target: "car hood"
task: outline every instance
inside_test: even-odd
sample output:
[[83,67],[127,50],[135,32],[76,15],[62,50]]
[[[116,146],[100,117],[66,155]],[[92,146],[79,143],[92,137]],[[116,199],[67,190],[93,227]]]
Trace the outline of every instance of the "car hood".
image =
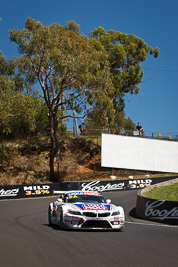
[[68,203],[68,207],[69,206],[74,209],[77,209],[85,211],[90,210],[90,211],[93,210],[107,211],[111,211],[116,209],[115,205],[109,204],[99,203],[83,202],[81,203]]

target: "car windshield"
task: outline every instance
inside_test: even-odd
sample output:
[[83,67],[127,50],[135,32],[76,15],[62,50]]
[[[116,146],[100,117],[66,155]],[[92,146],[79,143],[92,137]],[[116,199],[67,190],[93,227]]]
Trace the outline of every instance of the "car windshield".
[[103,196],[97,193],[83,192],[72,192],[67,194],[66,193],[64,200],[64,202],[70,203],[77,202],[89,202],[102,203],[106,203],[106,201]]

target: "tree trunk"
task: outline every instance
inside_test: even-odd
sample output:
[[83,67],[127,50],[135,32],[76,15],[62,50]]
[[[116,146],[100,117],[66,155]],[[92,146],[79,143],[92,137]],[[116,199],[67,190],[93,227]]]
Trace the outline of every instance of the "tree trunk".
[[54,127],[54,131],[55,147],[55,155],[57,158],[57,155],[60,160],[60,154],[58,154],[60,151],[59,135],[58,128],[58,124],[57,111],[53,113],[53,119]]
[[[62,112],[61,117],[62,115],[61,124],[61,133],[63,136],[65,125],[65,118],[64,120],[65,112],[65,106],[66,105],[62,104],[61,109],[61,114]],[[62,103],[64,103],[64,99],[65,97],[64,92],[62,92],[61,99]]]
[[51,180],[53,176],[54,178],[54,152],[55,144],[54,133],[52,117],[52,111],[50,111],[49,114],[49,120],[50,136],[51,143],[50,154],[50,178]]
[[58,126],[58,122],[56,114],[56,112],[51,111],[49,112],[49,116],[50,134],[51,143],[50,158],[50,179],[53,179],[55,176],[54,162],[55,158],[58,154],[60,148],[59,145],[59,141]]

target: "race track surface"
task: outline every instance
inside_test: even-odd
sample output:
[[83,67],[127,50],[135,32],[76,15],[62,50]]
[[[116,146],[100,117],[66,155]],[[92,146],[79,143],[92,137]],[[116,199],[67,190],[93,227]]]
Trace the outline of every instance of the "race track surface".
[[0,200],[0,267],[6,267],[16,266],[21,267],[45,267],[53,266],[70,267],[81,266],[90,267],[137,266],[149,266],[153,267],[164,266],[176,267],[178,263],[178,227],[155,224],[147,224],[147,222],[135,219],[129,215],[135,206],[137,191],[119,191],[121,192],[103,193],[106,198],[110,198],[114,204],[123,206],[126,213],[126,224],[124,232],[98,231],[62,231],[57,227],[48,227],[47,212],[49,203],[57,198],[30,199],[22,200]]

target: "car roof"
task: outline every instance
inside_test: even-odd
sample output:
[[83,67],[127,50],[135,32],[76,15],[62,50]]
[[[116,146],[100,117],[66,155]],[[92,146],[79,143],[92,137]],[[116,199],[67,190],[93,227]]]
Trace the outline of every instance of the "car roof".
[[73,193],[85,193],[86,195],[89,194],[87,195],[93,194],[97,194],[101,195],[102,194],[97,191],[89,191],[75,190],[71,190],[67,191],[53,191],[53,193],[58,195],[60,197],[58,198],[63,197],[66,195]]
[[77,192],[75,193],[84,193],[93,194],[91,193],[96,194],[101,194],[99,192],[95,191],[88,191],[76,190],[72,190],[70,191],[66,191],[65,194],[73,193]]

